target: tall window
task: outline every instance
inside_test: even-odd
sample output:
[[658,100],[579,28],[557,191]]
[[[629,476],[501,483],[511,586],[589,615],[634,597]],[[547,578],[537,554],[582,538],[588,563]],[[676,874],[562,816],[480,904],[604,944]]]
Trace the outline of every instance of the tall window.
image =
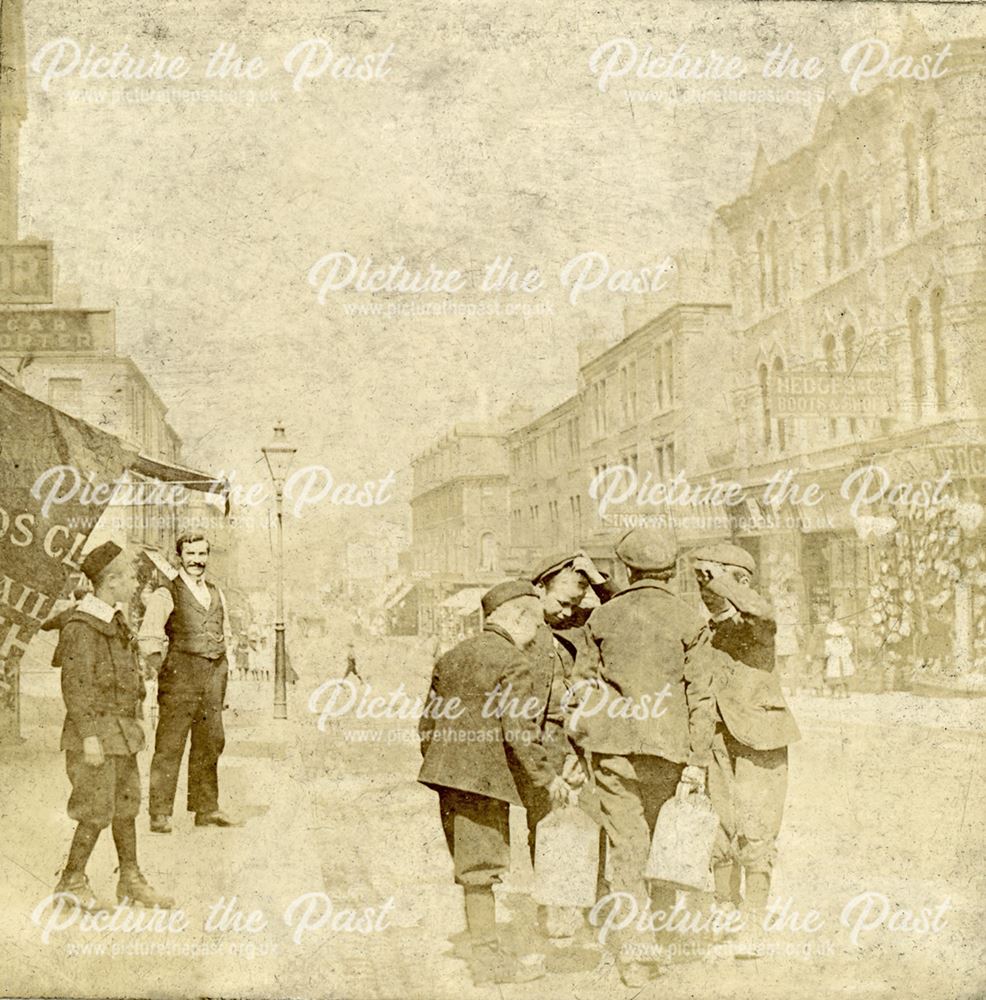
[[909,227],[913,229],[917,223],[919,208],[919,194],[918,171],[915,131],[912,124],[908,124],[904,129],[903,144],[905,175],[905,193],[906,215]]
[[777,306],[779,293],[778,280],[777,243],[777,221],[772,221],[769,226],[767,244],[767,263],[769,283],[769,296],[773,305]]
[[674,349],[673,340],[669,339],[664,345],[664,349],[667,393],[668,405],[673,407],[675,400],[675,382],[674,359]]
[[[786,446],[786,421],[778,417],[777,422],[777,441],[778,447],[782,452]],[[775,357],[773,364],[773,372],[775,376],[783,373],[784,369],[783,360],[779,357]]]
[[848,181],[847,174],[843,171],[839,176],[837,182],[838,236],[840,266],[844,269],[849,267],[850,263],[849,220],[848,195]]
[[756,240],[759,274],[759,303],[761,308],[764,307],[766,299],[766,289],[767,273],[765,255],[764,235],[760,230],[756,235]]
[[498,570],[498,558],[497,545],[495,537],[491,532],[485,532],[480,539],[480,571],[487,572],[494,572]]
[[938,178],[936,162],[936,117],[934,111],[929,111],[925,116],[923,126],[923,134],[922,151],[924,166],[924,177],[926,189],[926,200],[930,221],[937,221],[939,212],[938,195]]
[[[855,329],[851,326],[847,326],[843,332],[843,349],[845,370],[847,374],[852,372],[856,363],[856,334]],[[854,436],[857,432],[857,419],[851,416],[848,421],[850,433]]]
[[833,238],[832,215],[831,198],[829,186],[825,185],[821,188],[819,196],[822,208],[823,224],[824,262],[826,277],[831,274],[833,258]]
[[663,412],[674,406],[675,390],[673,341],[669,339],[656,347],[654,367],[655,395],[658,412]]
[[577,416],[569,419],[567,426],[569,454],[570,457],[576,457],[580,451],[579,428],[579,421]]
[[635,359],[630,362],[628,369],[629,391],[629,408],[631,420],[635,420],[637,415],[637,363]]
[[772,441],[771,412],[769,390],[769,372],[766,364],[761,364],[758,373],[762,412],[762,430],[763,444],[768,447]]
[[594,395],[594,420],[596,433],[597,437],[604,435],[607,431],[607,387],[605,379],[599,379],[594,385],[593,391]]
[[907,312],[907,319],[911,358],[912,388],[915,404],[915,414],[919,419],[922,413],[925,394],[926,363],[921,325],[921,311],[920,302],[915,296],[908,301]]
[[669,482],[675,476],[675,450],[673,437],[667,436],[653,440],[654,452],[654,468],[658,481],[665,483]]
[[[836,354],[836,341],[834,336],[830,334],[823,339],[823,350],[825,365],[825,369],[828,373],[832,373],[836,372],[838,368]],[[837,434],[837,421],[834,417],[829,419],[829,436],[834,439]]]
[[934,369],[934,380],[937,409],[941,412],[947,408],[946,364],[947,360],[942,327],[942,310],[944,294],[942,287],[937,287],[932,290],[930,301],[931,325],[931,335]]
[[636,383],[637,368],[636,361],[632,360],[620,370],[621,396],[621,403],[624,427],[636,419],[637,390]]

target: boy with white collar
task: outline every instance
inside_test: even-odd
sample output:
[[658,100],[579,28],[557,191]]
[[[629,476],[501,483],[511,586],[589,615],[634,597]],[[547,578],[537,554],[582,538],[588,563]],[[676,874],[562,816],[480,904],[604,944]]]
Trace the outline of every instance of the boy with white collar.
[[119,863],[118,901],[148,906],[172,907],[174,901],[149,887],[137,863],[136,823],[141,794],[136,753],[145,747],[141,713],[145,690],[132,635],[117,605],[130,599],[137,582],[133,559],[111,540],[91,551],[80,567],[94,589],[64,616],[54,662],[61,670],[61,687],[67,712],[60,741],[72,790],[68,805],[69,816],[78,822],[67,861],[55,892],[70,894],[82,909],[100,908],[84,870],[101,831],[111,825]]

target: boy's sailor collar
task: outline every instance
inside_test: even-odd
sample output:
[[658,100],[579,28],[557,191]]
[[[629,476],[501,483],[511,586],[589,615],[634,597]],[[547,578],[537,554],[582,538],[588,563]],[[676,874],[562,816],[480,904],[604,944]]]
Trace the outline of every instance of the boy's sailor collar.
[[112,622],[117,610],[91,593],[85,595],[75,610],[89,615],[103,622],[108,624]]

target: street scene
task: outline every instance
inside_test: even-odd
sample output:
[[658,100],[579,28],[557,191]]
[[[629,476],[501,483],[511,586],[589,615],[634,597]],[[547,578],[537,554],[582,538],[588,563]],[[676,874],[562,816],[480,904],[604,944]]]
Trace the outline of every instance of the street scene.
[[986,420],[984,198],[986,19],[980,4],[722,3],[625,4],[611,11],[552,4],[347,9],[312,2],[182,5],[0,0],[0,781],[1,997],[186,998],[734,997],[981,997],[986,909]]

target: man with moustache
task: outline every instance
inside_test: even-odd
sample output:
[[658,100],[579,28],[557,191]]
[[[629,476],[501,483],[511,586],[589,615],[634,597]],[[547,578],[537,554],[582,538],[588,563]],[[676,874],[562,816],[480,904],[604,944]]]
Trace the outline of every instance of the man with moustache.
[[[491,706],[491,696],[504,677],[514,671],[544,618],[536,591],[528,581],[512,580],[496,585],[484,595],[481,602],[485,621],[483,631],[462,641],[439,659],[434,668],[428,698],[418,727],[423,759],[417,780],[438,792],[441,822],[453,864],[455,882],[463,887],[467,929],[471,944],[473,977],[476,984],[524,982],[540,977],[544,970],[507,957],[497,930],[493,887],[509,869],[509,806],[521,804],[504,743],[504,732],[516,720],[499,716]],[[566,787],[559,777],[548,793],[561,800]]]
[[233,642],[223,592],[205,575],[209,557],[209,542],[201,532],[182,534],[175,543],[180,567],[173,579],[150,595],[138,638],[150,671],[158,675],[159,716],[150,777],[150,827],[153,832],[170,833],[177,780],[186,743],[191,733],[188,769],[187,809],[195,814],[195,826],[233,827],[240,824],[218,809],[218,761],[225,745],[222,715]]

